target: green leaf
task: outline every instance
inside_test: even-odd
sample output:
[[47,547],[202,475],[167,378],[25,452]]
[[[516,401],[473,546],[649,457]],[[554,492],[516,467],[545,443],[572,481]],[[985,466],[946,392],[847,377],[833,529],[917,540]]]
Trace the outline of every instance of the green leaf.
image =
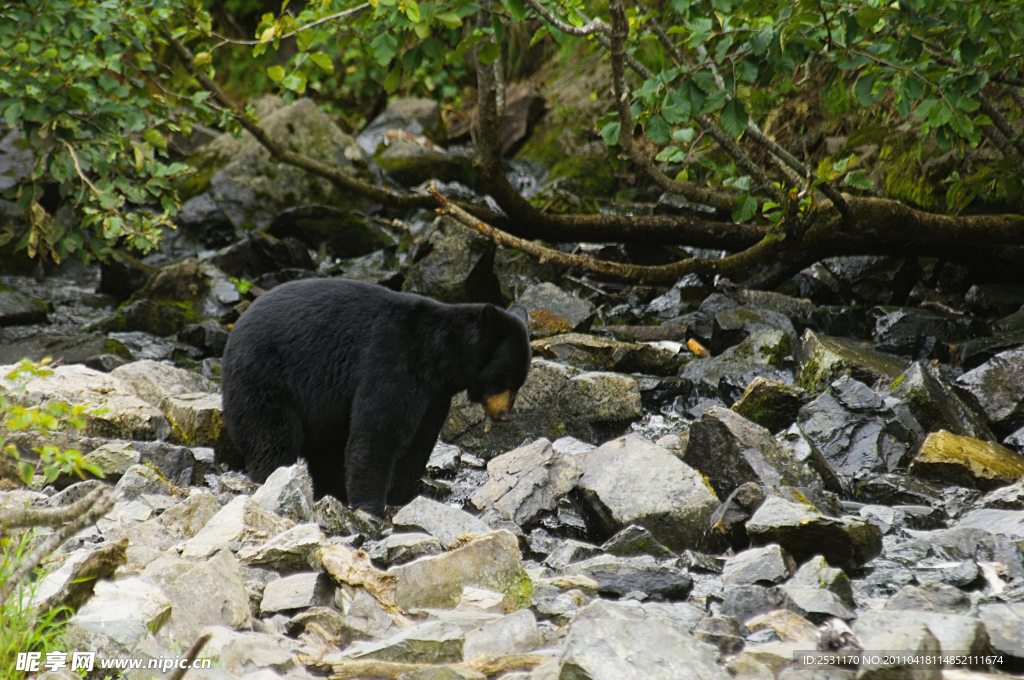
[[435,15],[434,19],[449,29],[455,29],[461,27],[463,21],[453,12],[449,11]]
[[386,76],[383,85],[384,88],[387,93],[393,93],[397,88],[400,82],[401,70],[400,66],[396,65]]
[[679,129],[672,133],[672,138],[673,140],[687,143],[692,142],[695,136],[695,128],[686,128],[684,129]]
[[856,12],[856,19],[858,24],[861,28],[866,30],[871,28],[877,24],[879,20],[883,15],[882,11],[870,6],[864,6]]
[[405,0],[405,13],[409,20],[415,23],[419,23],[421,18],[419,4],[414,0]]
[[306,76],[301,73],[287,75],[281,82],[282,86],[300,95],[304,93],[307,82]]
[[868,107],[878,102],[882,96],[882,91],[876,94],[872,94],[875,83],[875,79],[874,75],[866,73],[860,77],[854,87],[854,92],[855,98],[858,104],[863,107]]
[[437,60],[442,60],[444,56],[444,47],[442,43],[435,38],[428,38],[422,42],[420,46],[425,54],[432,59]]
[[721,125],[724,130],[734,137],[739,137],[746,128],[749,119],[742,100],[733,97],[722,109],[719,120]]
[[738,197],[732,212],[732,221],[736,223],[741,223],[749,220],[754,217],[757,211],[758,203],[757,199],[749,195],[744,194]]
[[494,42],[488,42],[482,45],[478,53],[478,57],[481,63],[485,64],[490,64],[497,60],[500,57],[501,51],[500,45]]
[[849,185],[855,188],[863,190],[868,190],[873,189],[875,185],[874,181],[866,178],[867,170],[861,170],[847,174],[844,181]]
[[948,122],[952,116],[952,111],[945,103],[939,102],[928,111],[928,123],[933,127],[938,127]]
[[153,146],[165,151],[167,150],[167,141],[158,130],[151,128],[144,131],[142,135],[143,139],[153,145]]
[[308,53],[307,55],[311,61],[319,67],[323,72],[330,74],[334,74],[334,66],[332,61],[329,56],[323,53],[318,52],[314,53]]
[[516,20],[521,21],[526,20],[526,7],[523,0],[502,0],[503,5]]
[[398,42],[396,37],[392,34],[388,32],[381,32],[373,38],[370,45],[377,62],[382,66],[386,66],[396,54]]
[[267,74],[270,79],[275,82],[281,81],[285,76],[285,70],[282,66],[278,65],[274,65],[267,68]]
[[668,143],[671,137],[671,128],[662,116],[658,115],[653,115],[647,124],[646,129],[648,138],[655,143],[662,144]]
[[607,145],[611,146],[619,144],[618,143],[620,132],[620,122],[617,121],[606,124],[599,133]]

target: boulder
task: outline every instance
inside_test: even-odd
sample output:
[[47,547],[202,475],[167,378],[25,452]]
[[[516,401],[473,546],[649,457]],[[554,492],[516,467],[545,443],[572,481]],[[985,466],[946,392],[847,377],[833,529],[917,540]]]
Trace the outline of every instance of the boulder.
[[765,428],[755,424],[733,411],[715,406],[704,412],[700,420],[691,426],[687,445],[683,460],[707,478],[719,497],[725,497],[745,482],[754,482],[767,487],[793,486],[821,489],[823,485],[821,477],[801,461],[796,460],[788,449],[779,444]]
[[414,186],[430,180],[437,180],[445,182],[459,181],[473,183],[475,174],[472,155],[460,149],[445,151],[437,148],[425,140],[399,134],[393,136],[389,134],[384,140],[386,146],[377,153],[374,158],[381,170],[397,183],[406,186]]
[[505,616],[466,633],[465,639],[464,652],[466,658],[472,658],[479,654],[489,654],[495,656],[506,654],[524,654],[542,646],[542,638],[534,613],[527,608]]
[[995,443],[953,434],[941,429],[928,435],[910,466],[909,473],[922,478],[976,488],[985,491],[1012,484],[1024,478],[1024,456]]
[[989,441],[996,440],[983,419],[973,411],[944,380],[937,369],[916,361],[894,381],[882,388],[882,393],[901,400],[921,426],[925,432],[935,432],[941,429],[950,431],[954,434]]
[[634,378],[620,374],[600,372],[580,372],[576,369],[542,359],[534,359],[526,382],[519,392],[509,421],[488,423],[481,405],[470,403],[463,392],[455,397],[441,436],[444,441],[457,444],[464,450],[479,454],[490,454],[515,448],[523,442],[545,437],[552,441],[567,434],[595,444],[621,434],[642,414],[639,386]]
[[432,536],[422,533],[394,533],[378,542],[368,551],[369,556],[377,563],[387,566],[407,563],[424,556],[440,554],[443,550],[441,544]]
[[849,517],[838,518],[826,517],[811,505],[798,504],[770,495],[746,524],[747,532],[752,543],[756,545],[778,543],[800,564],[816,554],[822,554],[830,565],[844,569],[855,569],[882,553],[882,539],[880,530],[874,525],[862,519]]
[[738,344],[727,348],[719,355],[694,359],[687,363],[680,375],[681,382],[690,387],[691,395],[687,404],[697,404],[701,398],[719,400],[729,407],[740,399],[748,386],[759,377],[789,384],[793,384],[793,375],[788,365],[788,357],[793,353],[794,341],[781,329],[757,327]]
[[795,561],[779,546],[774,544],[756,548],[752,548],[739,553],[727,559],[723,570],[722,579],[724,586],[759,584],[767,585],[780,583],[790,577],[796,569]]
[[140,576],[130,576],[113,580],[101,580],[97,583],[92,597],[68,622],[67,642],[72,648],[93,650],[101,647],[111,649],[102,640],[106,638],[114,643],[113,649],[126,652],[151,633],[157,633],[170,618],[173,605],[160,588],[145,582]]
[[293,523],[264,509],[250,497],[242,495],[235,498],[217,512],[196,535],[186,542],[181,556],[188,558],[204,558],[229,544],[237,542],[243,544],[261,543],[291,527]]
[[252,500],[268,511],[296,522],[308,522],[314,518],[312,481],[304,463],[298,463],[293,465],[276,469],[253,495]]
[[800,408],[809,401],[809,397],[805,391],[798,387],[764,377],[757,377],[747,387],[738,401],[732,405],[731,409],[748,420],[775,433],[788,428],[796,419]]
[[421,237],[413,262],[408,271],[402,287],[403,291],[421,294],[446,303],[479,302],[500,302],[500,292],[492,268],[496,246],[490,239],[447,216],[441,216],[435,220],[428,235]]
[[1010,672],[1020,672],[1024,667],[1024,603],[999,603],[983,604],[978,607],[978,617],[987,631],[993,651],[1006,657],[1002,668]]
[[318,606],[325,606],[333,603],[335,586],[326,574],[314,572],[302,572],[271,581],[266,586],[260,606],[261,613],[264,617],[272,613]]
[[213,517],[222,509],[213,494],[205,490],[193,490],[188,497],[164,512],[157,520],[165,526],[170,534],[176,538],[183,539],[189,539],[196,535],[206,524]]
[[518,297],[517,302],[528,310],[531,337],[542,338],[564,333],[586,332],[590,327],[596,315],[596,309],[593,303],[566,292],[549,282],[543,282],[528,286]]
[[49,306],[45,301],[33,298],[4,286],[0,286],[0,327],[46,323],[48,316]]
[[883,397],[859,381],[845,376],[835,381],[826,391],[800,411],[798,422],[801,431],[840,475],[858,477],[870,472],[896,470],[907,466],[924,437],[920,426],[903,404],[892,397]]
[[[238,563],[229,550],[222,550],[207,561],[195,565],[181,560],[180,573],[164,582],[158,584],[172,603],[170,624],[174,639],[187,640],[197,638],[208,625],[224,625],[237,630],[252,627],[252,616],[249,605],[249,598]],[[144,580],[150,580],[145,570],[141,575]]]
[[306,569],[312,566],[311,560],[316,549],[326,542],[326,538],[315,523],[307,523],[294,526],[276,535],[263,544],[245,547],[238,552],[239,560],[250,566],[265,566],[284,573]]
[[0,348],[0,365],[14,364],[24,358],[39,361],[46,357],[51,357],[57,365],[84,364],[96,370],[103,370],[101,365],[104,358],[112,355],[124,361],[130,361],[135,358],[129,348],[120,340],[108,337],[103,334],[83,332],[75,335],[35,335],[22,339],[4,343]]
[[383,112],[371,121],[355,138],[366,154],[373,156],[384,139],[385,133],[389,130],[400,130],[414,136],[425,136],[438,143],[444,143],[447,138],[445,127],[438,104],[430,99],[406,98],[396,98],[389,101]]
[[872,309],[869,314],[874,318],[874,340],[879,351],[919,359],[935,356],[941,342],[950,344],[988,333],[988,325],[975,317],[953,314],[916,307],[879,306]]
[[365,643],[356,643],[343,652],[344,659],[377,659],[383,661],[431,664],[462,662],[465,633],[455,624],[438,621],[430,621],[413,626],[384,640]]
[[716,541],[707,531],[711,514],[718,505],[718,499],[699,474],[668,451],[637,435],[632,435],[609,442],[579,457],[587,470],[577,484],[588,529],[598,539],[609,537],[629,524],[636,524],[647,529],[656,540],[671,550],[698,549]]
[[490,530],[488,526],[472,515],[460,509],[419,496],[396,513],[392,520],[396,528],[423,531],[437,539],[444,548],[449,549],[457,545],[467,537],[486,533]]
[[864,383],[871,384],[880,378],[894,380],[906,370],[907,364],[902,360],[874,350],[865,343],[819,334],[809,329],[804,332],[798,355],[801,366],[800,373],[800,386],[812,394],[818,394],[842,376],[847,376]]
[[674,561],[660,562],[648,556],[629,558],[623,558],[610,555],[602,555],[571,564],[561,569],[559,573],[563,575],[582,575],[594,580],[598,585],[598,593],[607,596],[622,597],[632,593],[643,593],[645,597],[649,596],[670,601],[686,599],[693,585],[692,578],[684,571],[676,566]]
[[904,610],[927,611],[951,614],[968,614],[971,608],[971,600],[969,596],[957,587],[933,581],[925,581],[921,586],[907,585],[887,601],[884,608],[888,610]]
[[1006,434],[1024,425],[1024,349],[1017,349],[1000,353],[980,366],[960,376],[956,381],[956,386],[967,401],[987,418],[989,426],[999,434]]
[[668,376],[675,375],[687,360],[677,352],[656,348],[646,344],[629,343],[578,333],[566,333],[535,340],[531,345],[534,356],[561,362],[586,370],[603,370],[627,373],[641,373],[651,375]]
[[510,519],[524,528],[539,519],[542,513],[554,510],[558,499],[573,489],[584,472],[584,466],[573,455],[556,453],[547,439],[542,438],[534,442],[492,459],[487,465],[488,482],[470,496],[469,501],[479,510],[496,509],[503,518]]
[[[865,643],[871,640],[881,649],[890,649],[886,640],[888,635],[905,626],[926,626],[938,641],[942,651],[964,655],[986,654],[989,648],[989,638],[984,624],[976,618],[962,615],[905,610],[869,610],[860,614],[853,626],[854,633]],[[971,667],[978,667],[978,664],[972,663]]]
[[943,680],[942,664],[930,663],[916,663],[910,660],[916,657],[929,657],[936,656],[945,651],[936,637],[925,623],[909,623],[905,625],[898,625],[883,631],[873,632],[861,640],[869,645],[867,649],[886,650],[887,654],[869,657],[870,661],[860,664],[857,676],[857,680],[889,680],[897,678],[912,678],[916,680]]

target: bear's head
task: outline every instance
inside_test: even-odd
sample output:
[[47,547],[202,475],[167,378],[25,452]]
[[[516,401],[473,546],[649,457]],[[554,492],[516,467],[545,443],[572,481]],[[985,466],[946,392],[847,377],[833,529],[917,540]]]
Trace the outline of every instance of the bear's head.
[[482,404],[488,417],[497,421],[509,420],[517,393],[525,382],[531,363],[531,351],[527,326],[527,311],[520,305],[514,305],[506,312],[492,305],[485,305],[481,308],[478,325],[483,353],[481,369],[469,386],[467,393],[470,400]]

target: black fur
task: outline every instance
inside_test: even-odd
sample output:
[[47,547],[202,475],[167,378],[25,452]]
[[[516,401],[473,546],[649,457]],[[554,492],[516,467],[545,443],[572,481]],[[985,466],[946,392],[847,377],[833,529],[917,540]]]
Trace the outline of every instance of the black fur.
[[328,494],[379,516],[386,504],[401,505],[415,497],[418,482],[446,418],[452,396],[465,389],[473,401],[522,387],[531,363],[525,310],[517,305],[507,312],[488,304],[445,304],[417,295],[394,292],[380,286],[342,279],[304,279],[280,285],[256,300],[235,325],[224,353],[222,378],[224,416],[252,480],[261,483],[279,466],[292,464],[301,456],[307,461],[317,499]]

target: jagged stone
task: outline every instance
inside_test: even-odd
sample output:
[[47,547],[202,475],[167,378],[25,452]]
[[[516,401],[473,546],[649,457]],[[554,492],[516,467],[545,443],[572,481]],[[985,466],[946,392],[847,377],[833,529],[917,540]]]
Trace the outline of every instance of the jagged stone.
[[870,384],[880,378],[896,379],[906,368],[906,363],[902,360],[874,350],[863,343],[816,333],[808,328],[804,334],[798,356],[801,364],[800,385],[811,394],[818,394],[840,377],[847,376],[864,383]]
[[304,572],[280,578],[267,584],[260,607],[263,616],[277,612],[327,605],[334,600],[334,585],[327,575],[314,572]]
[[435,537],[423,533],[395,533],[382,539],[368,553],[373,560],[385,565],[403,564],[427,555],[435,555],[442,552],[442,547]]
[[883,389],[884,393],[900,399],[908,408],[925,432],[933,432],[943,429],[958,435],[971,437],[987,441],[994,441],[994,437],[982,418],[969,408],[943,379],[940,372],[919,362],[915,362],[902,374]]
[[787,428],[795,421],[801,407],[810,400],[809,395],[801,388],[764,377],[757,377],[747,387],[740,399],[731,406],[732,410],[747,419],[775,433]]
[[267,511],[248,496],[238,496],[218,511],[197,534],[186,542],[182,555],[186,558],[204,558],[229,544],[237,542],[243,544],[261,543],[293,526],[292,522]]
[[312,481],[305,465],[301,463],[289,466],[277,468],[251,498],[266,510],[296,522],[308,522],[314,518]]
[[278,534],[261,545],[245,547],[238,552],[239,560],[248,565],[265,566],[281,572],[290,572],[309,568],[313,552],[327,540],[316,524],[307,523],[297,525]]
[[958,436],[943,430],[928,435],[909,468],[910,474],[927,479],[977,488],[984,491],[1012,484],[1024,478],[1024,456],[997,444],[968,437]]
[[375,642],[354,644],[342,653],[345,658],[356,659],[378,659],[384,661],[431,664],[459,662],[463,660],[463,651],[465,640],[465,634],[457,625],[438,621],[430,621],[412,627],[386,639]]
[[459,509],[419,496],[405,506],[393,517],[392,521],[396,528],[423,531],[437,539],[444,548],[450,548],[458,544],[467,537],[486,533],[490,530],[488,526],[472,515]]
[[1006,434],[1024,425],[1024,349],[1017,349],[1000,353],[982,365],[960,376],[956,381],[956,385],[966,400],[988,419],[988,423],[997,433]]
[[539,357],[569,364],[585,370],[610,371],[626,373],[641,373],[649,375],[675,375],[686,359],[678,353],[642,344],[624,342],[578,333],[566,333],[535,340],[531,344],[534,355]]
[[758,548],[752,548],[727,559],[723,571],[722,579],[725,586],[760,584],[764,585],[780,583],[790,577],[796,569],[795,561],[779,546],[772,544]]

